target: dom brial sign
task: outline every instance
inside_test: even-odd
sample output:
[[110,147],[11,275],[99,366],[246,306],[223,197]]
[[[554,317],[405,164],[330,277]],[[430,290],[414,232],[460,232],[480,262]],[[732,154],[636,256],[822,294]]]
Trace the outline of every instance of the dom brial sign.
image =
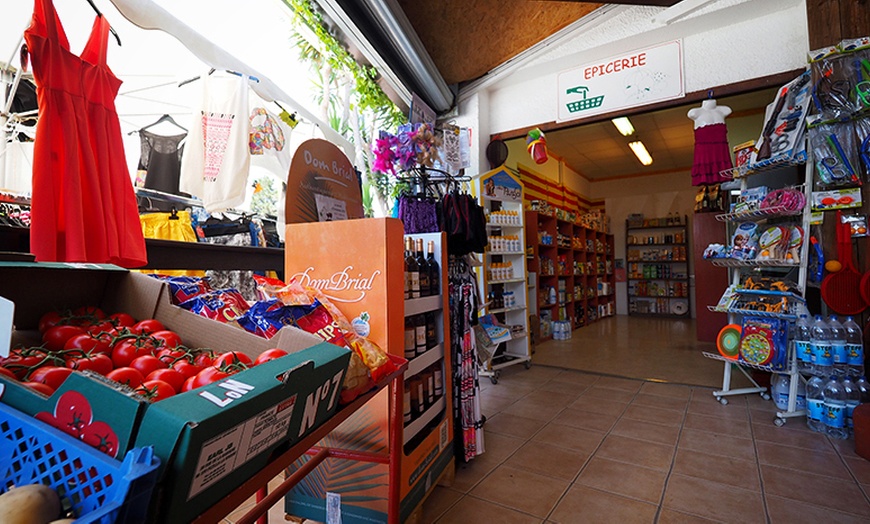
[[683,65],[682,40],[677,40],[596,61],[560,73],[558,77],[558,121],[574,120],[685,96]]

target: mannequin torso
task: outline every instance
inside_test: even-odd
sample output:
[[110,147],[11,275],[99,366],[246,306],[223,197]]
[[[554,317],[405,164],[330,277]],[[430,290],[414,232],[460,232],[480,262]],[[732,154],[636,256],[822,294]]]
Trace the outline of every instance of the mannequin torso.
[[724,123],[725,119],[732,111],[730,107],[726,106],[718,106],[714,99],[703,100],[701,107],[689,110],[687,117],[693,120],[695,129],[709,125]]

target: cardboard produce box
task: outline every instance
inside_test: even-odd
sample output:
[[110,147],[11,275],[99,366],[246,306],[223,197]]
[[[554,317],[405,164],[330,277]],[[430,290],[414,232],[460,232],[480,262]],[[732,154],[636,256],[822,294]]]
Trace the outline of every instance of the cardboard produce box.
[[0,401],[31,415],[41,412],[54,413],[59,402],[86,399],[88,420],[104,434],[114,433],[115,456],[122,456],[129,448],[152,445],[161,461],[161,471],[155,497],[155,516],[159,522],[181,522],[196,517],[265,465],[274,449],[297,441],[330,417],[335,411],[351,352],[297,329],[286,327],[268,341],[237,328],[196,315],[170,304],[167,286],[154,278],[109,266],[21,263],[0,263],[0,295],[16,303],[13,340],[33,339],[40,315],[51,310],[97,305],[108,312],[126,311],[138,319],[155,318],[180,335],[190,347],[208,347],[218,351],[238,350],[254,357],[272,346],[287,350],[289,355],[239,373],[221,381],[151,404],[114,382],[74,372],[50,398],[0,377]]

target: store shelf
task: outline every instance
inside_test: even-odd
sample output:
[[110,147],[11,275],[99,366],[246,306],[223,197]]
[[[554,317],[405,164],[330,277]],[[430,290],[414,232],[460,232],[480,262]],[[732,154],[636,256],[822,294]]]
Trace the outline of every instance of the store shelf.
[[715,215],[716,219],[721,222],[756,219],[771,218],[793,216],[801,216],[803,209],[796,210],[790,209],[783,206],[773,206],[767,208],[749,211],[738,212],[719,214]]
[[766,160],[750,165],[739,166],[719,172],[720,176],[730,179],[739,179],[787,167],[799,166],[805,164],[807,160],[807,156],[806,151],[800,151],[794,158],[788,157],[777,157]]
[[629,277],[628,280],[631,281],[673,281],[684,282],[690,280],[684,277],[682,278],[641,278]]
[[486,226],[487,229],[522,229],[525,227],[521,224],[513,224],[509,225],[505,224],[503,225],[487,223]]
[[421,431],[425,429],[430,422],[446,407],[446,401],[444,396],[442,396],[429,407],[421,416],[404,427],[403,445],[405,445],[415,436]]
[[681,224],[664,225],[648,226],[639,226],[631,225],[627,226],[627,231],[638,230],[661,229],[665,229],[686,228],[688,224],[686,222]]
[[687,260],[628,260],[627,263],[643,263],[648,264],[663,263],[667,263],[684,264],[688,263]]
[[749,368],[780,374],[792,374],[795,370],[787,369],[778,370],[768,366],[754,364],[736,359],[727,358],[721,355],[707,352],[702,352],[702,355],[711,359],[731,363]]
[[749,309],[729,308],[720,308],[716,306],[708,306],[707,307],[709,311],[723,313],[736,314],[746,316],[752,316],[770,318],[777,318],[791,321],[795,321],[797,319],[797,315],[776,313]]
[[489,309],[488,311],[493,314],[510,312],[513,311],[521,311],[526,309],[526,307],[522,306],[514,306],[514,307],[494,309]]
[[444,358],[444,349],[443,344],[438,344],[421,355],[409,360],[408,368],[405,374],[405,380],[406,380],[419,373],[432,364]]
[[[667,299],[676,300],[674,299],[686,300],[690,297],[686,296],[678,296],[656,295],[650,295],[632,294],[627,295],[631,298],[657,299]],[[607,296],[609,295],[597,295],[597,297]]]
[[434,295],[436,296],[431,296],[405,300],[405,316],[411,316],[438,310],[442,305],[442,299],[441,295]]
[[488,251],[487,255],[526,255],[526,251]]
[[714,266],[721,267],[729,267],[733,268],[742,267],[769,267],[792,268],[799,268],[799,264],[796,262],[792,263],[781,260],[748,260],[725,258],[716,258],[712,259],[708,259]]
[[627,247],[632,248],[652,247],[663,246],[685,246],[689,244],[683,242],[681,243],[631,243],[627,244]]
[[515,279],[499,280],[491,280],[487,282],[488,284],[492,285],[501,284],[516,283],[525,282],[525,278],[513,278]]

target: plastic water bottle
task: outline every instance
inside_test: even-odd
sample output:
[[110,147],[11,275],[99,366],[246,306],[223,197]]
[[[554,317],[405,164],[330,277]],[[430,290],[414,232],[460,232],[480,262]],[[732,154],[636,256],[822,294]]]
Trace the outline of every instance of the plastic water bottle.
[[812,351],[810,330],[811,326],[806,314],[801,314],[795,324],[795,329],[794,340],[798,370],[805,373],[813,373],[812,358]]
[[870,403],[870,383],[865,376],[861,375],[856,382],[856,383],[860,396],[860,403]]
[[817,315],[811,327],[812,363],[814,367],[814,373],[820,376],[829,376],[833,371],[833,358],[831,348],[830,335],[830,331],[827,324],[821,315]]
[[860,327],[851,316],[847,318],[843,325],[846,332],[846,349],[848,356],[848,368],[851,373],[857,376],[863,375],[864,365],[863,335]]
[[848,368],[848,356],[846,348],[846,331],[843,325],[839,321],[836,315],[831,315],[828,322],[828,326],[831,336],[831,352],[833,359],[834,373],[840,376],[846,375]]
[[852,417],[854,409],[861,403],[861,394],[856,383],[853,381],[853,377],[846,375],[843,379],[841,383],[844,392],[846,408],[846,416],[845,414],[846,427],[849,433],[852,434],[854,426]]
[[845,420],[846,412],[845,391],[835,375],[831,375],[828,380],[823,389],[824,404],[823,415],[828,436],[833,438],[844,439],[848,438],[848,431]]
[[807,416],[807,424],[810,429],[817,432],[825,432],[824,415],[824,395],[823,397],[824,381],[820,376],[814,376],[807,381],[806,390]]
[[771,395],[776,406],[781,410],[788,410],[788,403],[790,380],[790,375],[774,374],[771,383]]

